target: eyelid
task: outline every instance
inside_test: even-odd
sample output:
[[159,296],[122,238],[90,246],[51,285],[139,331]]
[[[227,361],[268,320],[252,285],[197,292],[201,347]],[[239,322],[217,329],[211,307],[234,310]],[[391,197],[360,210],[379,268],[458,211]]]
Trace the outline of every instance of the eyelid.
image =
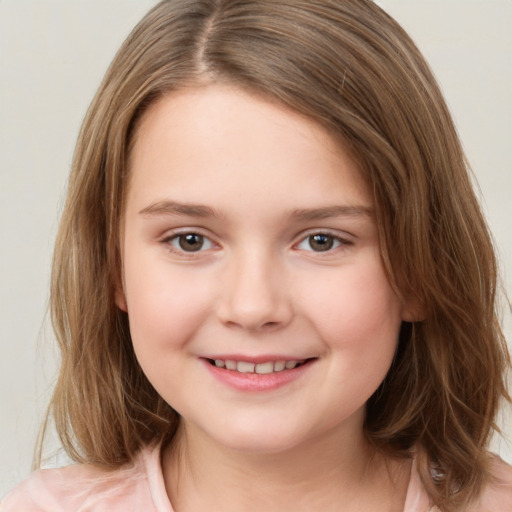
[[[347,233],[343,234],[338,231],[330,229],[325,229],[319,228],[317,229],[311,229],[304,232],[300,234],[300,237],[298,237],[298,241],[293,244],[293,247],[307,252],[311,252],[319,255],[331,253],[340,248],[353,245],[352,236]],[[299,249],[299,245],[305,242],[309,238],[316,235],[325,235],[331,237],[340,244],[335,247],[331,248],[325,251],[317,251],[305,249]]]
[[[166,231],[160,238],[159,242],[167,247],[165,248],[176,255],[188,258],[193,258],[211,250],[220,248],[219,245],[208,232],[207,234],[204,229],[192,227],[184,227]],[[203,237],[203,239],[208,241],[211,246],[206,249],[201,249],[197,251],[188,251],[182,250],[174,246],[172,242],[178,238],[178,237],[187,235],[188,234],[195,234]]]

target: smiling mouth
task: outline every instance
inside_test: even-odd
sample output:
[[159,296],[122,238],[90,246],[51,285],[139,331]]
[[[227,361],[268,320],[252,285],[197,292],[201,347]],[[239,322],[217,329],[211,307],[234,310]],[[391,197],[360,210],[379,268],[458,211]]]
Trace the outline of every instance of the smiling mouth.
[[314,359],[313,357],[308,359],[298,360],[289,360],[271,361],[259,363],[253,363],[245,361],[226,360],[216,359],[206,359],[213,366],[235,372],[249,374],[267,374],[276,373],[297,368]]

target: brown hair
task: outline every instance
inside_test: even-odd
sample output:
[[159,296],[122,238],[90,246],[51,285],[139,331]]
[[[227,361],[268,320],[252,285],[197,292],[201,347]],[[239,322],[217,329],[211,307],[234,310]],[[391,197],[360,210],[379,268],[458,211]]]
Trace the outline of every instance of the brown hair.
[[390,282],[404,296],[416,298],[423,311],[423,321],[403,324],[396,357],[384,382],[368,402],[365,428],[369,440],[379,449],[398,456],[410,456],[414,448],[421,464],[422,478],[434,502],[447,511],[458,510],[478,495],[487,476],[486,448],[501,398],[507,396],[504,376],[510,362],[495,310],[496,262],[488,230],[473,192],[461,146],[448,111],[432,73],[410,38],[393,19],[368,0],[167,0],[154,7],[131,33],[112,63],[84,121],[74,157],[67,200],[55,249],[51,294],[52,318],[62,355],[61,371],[50,408],[66,452],[74,459],[114,468],[131,459],[143,444],[159,439],[170,440],[178,424],[177,414],[158,395],[144,375],[133,353],[126,314],[115,306],[114,293],[120,278],[119,228],[127,179],[130,147],[138,120],[150,103],[170,91],[200,83],[227,82],[280,103],[322,124],[352,150],[373,193],[383,260]]

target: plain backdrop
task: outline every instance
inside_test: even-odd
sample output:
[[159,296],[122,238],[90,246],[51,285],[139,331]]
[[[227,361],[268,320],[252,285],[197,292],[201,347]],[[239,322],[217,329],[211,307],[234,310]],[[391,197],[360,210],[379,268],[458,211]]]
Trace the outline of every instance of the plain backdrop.
[[[29,473],[35,440],[55,376],[57,357],[46,313],[51,254],[73,149],[79,127],[88,105],[114,53],[134,25],[155,2],[151,0],[0,0],[0,385],[0,496]],[[509,295],[512,289],[512,100],[512,0],[379,0],[380,4],[407,29],[429,61],[443,88],[480,187],[482,203],[495,237]],[[511,441],[496,440],[493,448],[512,463]],[[511,340],[510,313],[505,311],[506,331]],[[506,438],[512,439],[509,422],[505,427]]]

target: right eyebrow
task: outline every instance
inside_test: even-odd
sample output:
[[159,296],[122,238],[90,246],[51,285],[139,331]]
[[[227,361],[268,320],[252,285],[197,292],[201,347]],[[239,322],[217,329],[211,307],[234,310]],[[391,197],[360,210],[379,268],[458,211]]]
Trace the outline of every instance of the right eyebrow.
[[188,203],[184,203],[168,200],[163,200],[151,204],[139,211],[139,214],[146,216],[169,215],[178,215],[196,217],[221,217],[214,209],[203,205]]
[[375,214],[374,209],[365,205],[335,205],[326,207],[294,210],[291,215],[291,218],[302,221],[317,221],[330,218],[343,217],[362,217],[373,218]]

